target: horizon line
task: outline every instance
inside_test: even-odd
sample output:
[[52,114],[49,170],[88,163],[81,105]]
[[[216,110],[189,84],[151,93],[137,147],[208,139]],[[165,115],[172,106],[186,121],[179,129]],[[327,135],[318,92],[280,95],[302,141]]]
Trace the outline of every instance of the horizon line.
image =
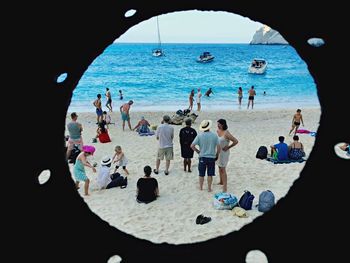
[[[249,44],[251,43],[245,42],[162,42],[162,46],[164,44]],[[156,42],[122,42],[114,41],[113,44],[153,44],[158,45],[158,43]]]

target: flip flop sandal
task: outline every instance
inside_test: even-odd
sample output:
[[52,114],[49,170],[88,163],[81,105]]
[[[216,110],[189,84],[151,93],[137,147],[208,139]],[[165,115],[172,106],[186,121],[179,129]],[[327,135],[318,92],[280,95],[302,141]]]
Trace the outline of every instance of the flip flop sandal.
[[204,217],[200,220],[200,224],[205,224],[211,221],[211,217]]
[[202,215],[198,215],[196,219],[196,224],[201,224],[201,220],[203,219],[203,215],[201,214]]
[[164,172],[165,175],[168,175],[170,173],[168,172]]
[[160,172],[155,169],[152,171],[156,174],[157,174],[159,173]]

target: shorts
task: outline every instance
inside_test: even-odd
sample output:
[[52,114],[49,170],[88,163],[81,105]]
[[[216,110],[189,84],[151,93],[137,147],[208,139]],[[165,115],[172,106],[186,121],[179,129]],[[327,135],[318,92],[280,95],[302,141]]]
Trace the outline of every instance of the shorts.
[[124,112],[121,113],[122,119],[124,121],[129,121],[130,119],[129,115],[128,115]]
[[249,96],[248,100],[254,100],[254,96]]
[[108,99],[106,105],[110,105],[112,103],[112,99]]
[[74,145],[78,145],[78,147],[81,151],[82,150],[83,142],[82,138],[78,139],[73,139],[69,138],[68,140],[68,144],[67,146],[68,150],[72,150],[74,147]]
[[210,176],[215,176],[215,158],[212,158],[200,157],[199,160],[198,169],[200,178],[205,176],[206,169],[207,171],[207,175]]
[[168,147],[166,148],[161,148],[163,149],[159,148],[158,150],[157,159],[162,160],[163,160],[165,156],[165,160],[173,160],[173,147]]
[[96,112],[97,116],[102,116],[103,114],[103,113],[102,109],[96,108]]
[[294,122],[294,125],[299,126],[300,124],[300,122]]

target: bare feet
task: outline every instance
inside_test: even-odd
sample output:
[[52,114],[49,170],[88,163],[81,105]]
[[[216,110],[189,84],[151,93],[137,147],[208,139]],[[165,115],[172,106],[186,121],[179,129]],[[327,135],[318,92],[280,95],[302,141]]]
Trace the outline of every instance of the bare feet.
[[212,192],[212,189],[208,189],[208,192]]
[[222,184],[224,183],[221,182],[217,183],[217,185],[224,185]]

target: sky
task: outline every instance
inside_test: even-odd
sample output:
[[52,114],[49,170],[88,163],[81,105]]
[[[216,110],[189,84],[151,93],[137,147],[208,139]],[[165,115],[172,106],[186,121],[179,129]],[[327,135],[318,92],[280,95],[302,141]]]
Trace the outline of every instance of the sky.
[[[158,16],[160,33],[162,43],[249,43],[252,39],[254,34],[263,24],[235,14],[226,12],[202,11],[194,11],[188,11],[176,12]],[[156,16],[150,19],[142,22],[131,28],[124,34],[120,38],[115,40],[115,42],[124,43],[157,43],[158,39],[157,34],[157,27]]]

